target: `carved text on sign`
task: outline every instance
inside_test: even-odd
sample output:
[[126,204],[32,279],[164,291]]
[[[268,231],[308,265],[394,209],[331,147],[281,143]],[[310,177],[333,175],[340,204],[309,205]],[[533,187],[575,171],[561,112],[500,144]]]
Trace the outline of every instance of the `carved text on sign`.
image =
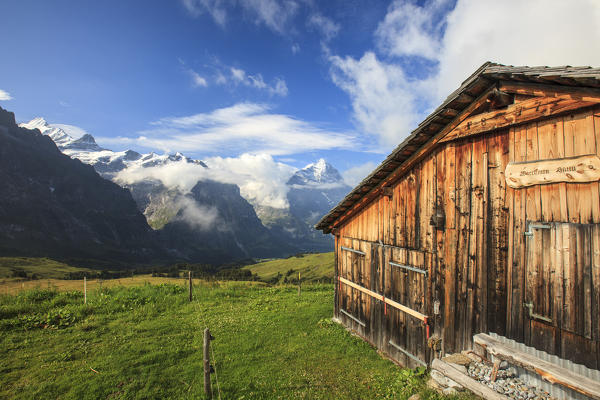
[[596,155],[585,155],[583,156],[557,159],[520,162],[511,162],[506,166],[505,174],[507,185],[513,188],[520,188],[534,185],[564,182],[582,183],[600,180],[600,158]]

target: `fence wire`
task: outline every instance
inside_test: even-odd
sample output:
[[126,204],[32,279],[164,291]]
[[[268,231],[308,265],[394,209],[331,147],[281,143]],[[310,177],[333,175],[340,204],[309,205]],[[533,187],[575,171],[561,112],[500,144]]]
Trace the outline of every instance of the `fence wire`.
[[[212,344],[212,340],[209,340],[209,346],[211,359],[212,363],[215,373],[215,379],[217,386],[218,399],[221,400],[221,392],[219,383],[218,378],[216,363],[216,358]],[[204,318],[204,314],[200,311],[200,305],[196,298],[192,298],[195,303],[196,312],[198,319],[198,325],[206,328],[208,327]],[[204,331],[203,327],[200,332]]]

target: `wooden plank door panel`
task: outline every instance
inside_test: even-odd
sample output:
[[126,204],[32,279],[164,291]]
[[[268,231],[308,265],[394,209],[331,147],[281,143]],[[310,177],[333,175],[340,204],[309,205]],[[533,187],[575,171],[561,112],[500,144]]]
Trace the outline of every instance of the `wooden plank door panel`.
[[557,351],[557,333],[558,326],[556,318],[553,314],[553,309],[556,307],[551,300],[559,288],[553,284],[552,276],[556,267],[552,262],[553,257],[549,254],[548,250],[551,246],[554,225],[534,222],[528,222],[526,236],[525,294],[523,306],[525,319],[524,324],[525,330],[524,335],[525,343],[553,354]]
[[526,241],[524,310],[525,344],[593,368],[599,368],[598,323],[598,302],[600,258],[598,246],[600,242],[600,227],[596,224],[562,223],[551,223],[529,222],[529,230]]
[[[426,271],[428,267],[426,260],[431,260],[424,252],[401,248],[391,248],[390,253],[390,258],[385,261],[388,266],[390,285],[392,289],[389,294],[390,299],[421,313],[425,314],[426,307],[425,296],[427,278],[425,274],[397,266],[401,265]],[[392,355],[402,364],[411,367],[417,367],[427,362],[427,349],[425,335],[425,329],[421,321],[406,313],[388,306],[387,311],[389,323],[389,337],[392,344],[388,348]],[[413,357],[414,357],[421,361],[414,361]]]

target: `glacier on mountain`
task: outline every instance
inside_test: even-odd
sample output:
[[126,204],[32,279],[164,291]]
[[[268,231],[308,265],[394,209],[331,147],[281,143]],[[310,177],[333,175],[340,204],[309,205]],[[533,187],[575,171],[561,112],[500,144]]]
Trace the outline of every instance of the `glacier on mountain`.
[[[218,184],[239,186],[238,192],[253,208],[261,223],[276,235],[299,247],[303,251],[329,251],[331,244],[331,239],[314,230],[313,225],[351,190],[337,170],[323,158],[298,170],[288,165],[277,162],[269,156],[245,154],[236,159],[217,157],[209,159],[210,164],[189,158],[180,153],[159,155],[153,152],[142,154],[132,150],[114,151],[100,147],[91,135],[84,132],[81,137],[72,137],[63,127],[68,125],[50,124],[42,118],[35,119],[19,125],[31,129],[39,129],[41,133],[50,137],[63,153],[92,166],[102,176],[130,190],[138,206],[154,229],[161,229],[172,221],[186,220],[192,227],[206,229],[212,225],[212,221],[221,217],[213,206],[221,201],[232,202],[234,197],[218,200],[220,189],[211,195],[215,198],[210,200],[205,196],[200,200],[191,198],[191,190],[201,182],[215,181],[215,185],[203,186],[216,189]],[[189,217],[201,215],[201,219]]]

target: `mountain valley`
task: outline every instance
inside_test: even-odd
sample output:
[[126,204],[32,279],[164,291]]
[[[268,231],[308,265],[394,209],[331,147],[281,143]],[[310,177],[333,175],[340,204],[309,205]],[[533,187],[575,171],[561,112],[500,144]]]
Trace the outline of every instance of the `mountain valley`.
[[[286,183],[287,207],[273,207],[252,198],[245,198],[237,185],[211,179],[214,170],[206,162],[189,158],[180,153],[160,155],[153,153],[143,154],[130,150],[116,152],[99,146],[92,135],[86,133],[79,137],[61,126],[51,125],[42,118],[37,118],[16,127],[8,112],[3,111],[5,131],[16,132],[28,140],[44,142],[44,150],[68,156],[79,169],[86,169],[85,164],[90,165],[100,175],[93,179],[107,183],[96,187],[117,184],[127,190],[130,206],[118,209],[128,209],[143,231],[135,236],[141,242],[129,246],[132,255],[145,254],[138,261],[143,263],[149,260],[182,260],[218,264],[242,259],[280,257],[301,252],[329,251],[333,243],[331,238],[314,230],[313,225],[350,190],[338,171],[323,159],[294,172]],[[161,179],[161,173],[167,168],[183,168],[198,176],[191,189]],[[58,236],[47,235],[44,227],[39,227],[36,235],[30,228],[7,228],[6,222],[4,230],[8,238],[15,229],[31,233],[20,238],[24,243],[36,236],[49,238]],[[48,255],[44,249],[54,248],[53,256],[60,258],[72,253],[61,246],[54,246],[51,239],[46,245],[39,247],[40,254]],[[19,252],[28,246],[14,244],[4,248],[3,253],[18,255],[33,255]],[[86,246],[70,245],[83,249],[77,253],[83,259],[91,257],[102,259],[103,255],[88,251]],[[37,217],[42,221],[54,214],[54,203],[43,201],[38,207],[47,209],[47,215]],[[29,156],[22,156],[20,162],[27,164]],[[61,172],[54,170],[57,174],[53,179],[61,179]],[[136,206],[138,213],[132,213],[131,204]],[[34,174],[22,178],[37,179]],[[88,197],[82,196],[80,200],[85,202]],[[93,214],[95,210],[89,209],[86,213]],[[38,139],[35,129],[42,134]],[[104,241],[94,238],[99,245]],[[48,143],[45,136],[53,140]]]

